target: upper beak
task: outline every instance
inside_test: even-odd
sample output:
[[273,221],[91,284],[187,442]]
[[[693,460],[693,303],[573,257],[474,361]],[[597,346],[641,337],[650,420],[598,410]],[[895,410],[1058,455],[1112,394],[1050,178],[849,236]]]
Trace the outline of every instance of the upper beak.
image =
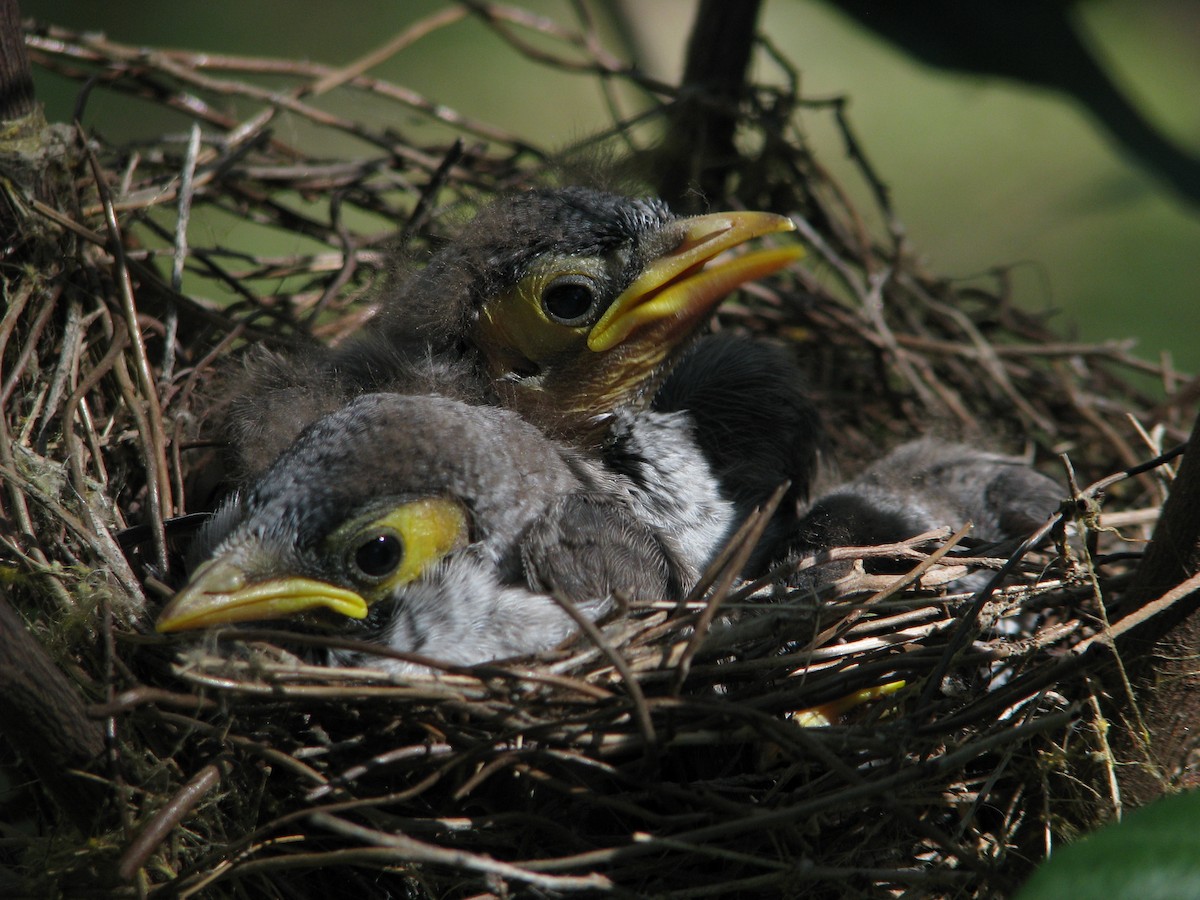
[[287,618],[323,606],[348,618],[361,619],[367,615],[367,602],[359,594],[321,581],[300,577],[283,577],[255,580],[248,577],[243,566],[220,556],[201,566],[187,585],[175,595],[160,615],[156,625],[157,632],[166,633],[241,622]]
[[603,352],[619,345],[636,330],[652,323],[663,323],[667,328],[665,340],[678,339],[687,333],[723,299],[740,285],[772,273],[802,257],[804,252],[799,245],[754,251],[707,268],[706,264],[726,250],[767,234],[795,230],[794,224],[787,217],[765,212],[720,212],[681,220],[685,230],[680,244],[673,250],[652,262],[642,273],[610,306],[589,332],[588,346],[592,351]]

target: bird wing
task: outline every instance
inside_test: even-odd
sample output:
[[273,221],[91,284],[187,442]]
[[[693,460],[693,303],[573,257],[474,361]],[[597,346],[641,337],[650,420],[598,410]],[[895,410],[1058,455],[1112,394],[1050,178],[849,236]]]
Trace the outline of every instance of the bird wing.
[[676,599],[683,594],[685,578],[673,552],[653,530],[631,515],[623,503],[612,497],[594,493],[576,493],[559,498],[546,516],[533,527],[522,543],[522,559],[527,582],[532,590],[561,595],[581,604],[601,604],[614,597],[636,600]]
[[701,339],[671,371],[652,402],[654,411],[685,411],[694,423],[693,435],[719,484],[722,494],[736,505],[739,523],[785,482],[790,484],[745,571],[750,575],[759,574],[777,546],[797,528],[797,509],[807,501],[827,442],[819,412],[807,392],[806,381],[792,353],[777,344],[724,332]]
[[793,561],[812,552],[838,546],[870,546],[897,542],[940,527],[959,528],[967,522],[973,523],[972,537],[988,542],[1022,539],[1038,528],[1061,503],[1063,487],[1018,458],[925,437],[899,446],[854,479],[821,495],[801,518],[787,543],[789,552],[776,556]]

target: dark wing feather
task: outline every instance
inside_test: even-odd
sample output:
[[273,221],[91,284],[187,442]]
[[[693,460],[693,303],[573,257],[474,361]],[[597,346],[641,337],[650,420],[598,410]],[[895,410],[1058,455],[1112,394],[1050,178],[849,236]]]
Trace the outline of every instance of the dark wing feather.
[[989,543],[1027,537],[1058,508],[1065,493],[1057,482],[1016,458],[928,438],[903,444],[854,479],[820,496],[800,520],[781,558],[794,559],[835,546],[870,546],[897,542],[940,527],[959,528],[968,521],[973,523],[972,537]]
[[798,509],[807,502],[826,442],[820,415],[806,391],[805,379],[790,352],[773,343],[725,333],[704,338],[671,371],[654,400],[654,409],[665,412],[681,410],[689,413],[695,426],[694,435],[726,498],[735,504],[741,519],[765,502],[783,482],[791,483],[746,570],[755,575],[796,528]]
[[530,532],[522,543],[522,559],[528,584],[532,590],[561,594],[579,603],[598,602],[614,596],[645,600],[677,599],[682,594],[682,577],[673,554],[656,533],[631,515],[622,502],[612,497],[594,493],[579,493],[560,498],[549,513]]

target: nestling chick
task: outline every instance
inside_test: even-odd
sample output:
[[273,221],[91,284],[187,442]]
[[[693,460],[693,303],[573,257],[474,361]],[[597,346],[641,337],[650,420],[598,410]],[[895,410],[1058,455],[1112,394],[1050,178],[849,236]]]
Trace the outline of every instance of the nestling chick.
[[[161,613],[157,630],[171,632],[246,621],[299,618],[318,627],[455,664],[468,664],[545,649],[569,635],[576,626],[552,594],[562,595],[594,619],[618,596],[634,600],[678,598],[695,577],[672,546],[632,514],[627,483],[503,409],[471,406],[442,397],[368,393],[311,425],[248,490],[215,516],[202,540],[199,563],[190,580]],[[411,671],[419,665],[335,650],[331,662]]]

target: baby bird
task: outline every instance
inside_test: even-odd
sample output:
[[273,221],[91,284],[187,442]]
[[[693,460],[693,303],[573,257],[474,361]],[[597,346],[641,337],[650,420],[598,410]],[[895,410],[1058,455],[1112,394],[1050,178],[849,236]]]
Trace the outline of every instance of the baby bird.
[[[644,524],[631,510],[627,482],[559,442],[553,441],[509,410],[468,405],[442,396],[367,393],[309,426],[251,486],[215,515],[201,538],[193,576],[161,613],[156,628],[167,633],[240,622],[285,619],[461,666],[551,648],[576,629],[556,596],[573,603],[591,619],[603,614],[617,597],[633,600],[678,599],[695,577],[673,545]],[[420,669],[421,663],[335,650],[329,661],[408,672]]]

